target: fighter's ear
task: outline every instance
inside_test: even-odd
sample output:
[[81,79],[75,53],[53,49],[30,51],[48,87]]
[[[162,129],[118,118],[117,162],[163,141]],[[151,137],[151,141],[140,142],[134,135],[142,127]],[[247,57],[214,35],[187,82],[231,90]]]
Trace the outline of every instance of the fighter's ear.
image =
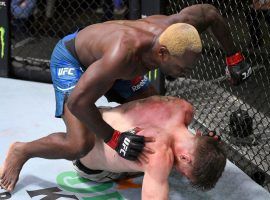
[[161,46],[159,49],[158,54],[161,58],[162,60],[166,60],[170,54],[166,46]]
[[181,153],[178,157],[180,162],[188,164],[192,162],[191,156],[190,155],[185,153]]

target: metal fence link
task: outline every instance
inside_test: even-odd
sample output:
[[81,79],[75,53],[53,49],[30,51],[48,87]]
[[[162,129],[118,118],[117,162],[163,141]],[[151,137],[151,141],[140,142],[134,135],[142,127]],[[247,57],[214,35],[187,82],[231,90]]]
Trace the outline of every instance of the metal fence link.
[[196,110],[195,117],[197,123],[193,123],[194,128],[202,128],[207,127],[208,130],[215,130],[227,144],[229,157],[234,163],[260,184],[270,191],[270,88],[270,83],[269,79],[270,75],[269,51],[270,43],[270,5],[268,10],[255,9],[252,5],[252,1],[238,1],[234,0],[226,1],[220,0],[216,1],[212,0],[205,1],[201,0],[186,1],[182,0],[170,0],[166,9],[167,15],[179,12],[182,9],[193,4],[204,3],[208,3],[212,4],[217,8],[228,23],[236,45],[246,57],[246,61],[253,66],[253,77],[247,82],[239,86],[231,86],[227,81],[225,75],[225,53],[210,33],[203,33],[202,37],[203,43],[203,54],[195,68],[189,76],[183,78],[179,78],[172,82],[166,81],[166,85],[167,95],[172,95],[181,97],[189,101],[194,105]]

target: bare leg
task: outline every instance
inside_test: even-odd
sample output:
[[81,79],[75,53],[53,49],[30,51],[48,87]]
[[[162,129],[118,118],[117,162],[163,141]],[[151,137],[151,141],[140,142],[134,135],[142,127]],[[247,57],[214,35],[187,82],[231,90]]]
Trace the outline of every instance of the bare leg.
[[1,179],[1,186],[8,191],[12,191],[17,183],[20,172],[24,164],[27,160],[31,158],[38,157],[49,159],[64,159],[73,160],[78,159],[82,157],[88,153],[93,147],[95,142],[95,135],[90,133],[86,127],[75,117],[71,114],[66,105],[65,104],[63,118],[65,122],[67,129],[67,133],[54,133],[40,139],[31,142],[23,143],[17,142],[11,145],[9,149],[8,154],[2,167],[0,171]]

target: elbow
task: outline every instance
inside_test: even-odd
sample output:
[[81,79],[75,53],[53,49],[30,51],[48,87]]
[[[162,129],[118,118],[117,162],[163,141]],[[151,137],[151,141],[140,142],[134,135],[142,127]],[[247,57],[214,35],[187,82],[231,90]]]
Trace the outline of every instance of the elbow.
[[67,107],[72,114],[76,116],[76,114],[80,109],[82,106],[79,100],[72,98],[69,97],[66,103]]
[[[185,8],[179,13],[181,18],[181,22],[186,23],[193,25],[197,25],[198,26],[198,22],[202,23],[199,25],[202,26],[208,26],[222,19],[222,17],[220,14],[218,9],[212,5],[210,4],[200,4],[191,6]],[[200,28],[199,27],[195,27],[198,28]]]
[[207,24],[213,24],[221,20],[223,20],[223,19],[218,9],[212,5],[208,4],[205,4],[203,10],[203,15],[205,16],[205,20]]
[[66,103],[67,107],[71,113],[75,116],[80,119],[80,114],[81,116],[83,112],[84,114],[86,110],[91,107],[92,104],[95,105],[94,103],[95,103],[84,97],[80,96],[81,97],[72,96],[72,93],[67,100]]
[[[181,23],[185,23],[193,25],[194,24],[193,21],[193,16],[189,13],[189,9],[187,8],[183,9],[179,14],[175,14],[182,20],[180,20]],[[176,18],[175,22],[179,22],[179,20]]]

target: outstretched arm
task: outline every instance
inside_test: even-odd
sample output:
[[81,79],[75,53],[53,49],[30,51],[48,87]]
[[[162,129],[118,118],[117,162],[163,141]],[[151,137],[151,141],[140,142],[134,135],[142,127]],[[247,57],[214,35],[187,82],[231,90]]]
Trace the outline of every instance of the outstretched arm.
[[95,133],[100,137],[106,140],[110,138],[114,131],[113,128],[108,125],[102,118],[95,104],[96,100],[102,96],[112,85],[114,80],[116,79],[115,70],[113,70],[114,66],[107,64],[104,58],[97,61],[90,66],[82,76],[79,81],[75,88],[69,97],[67,103],[69,110],[82,122],[87,126],[89,130],[93,131]]
[[252,71],[251,66],[247,63],[245,61],[244,57],[240,51],[235,47],[232,35],[229,30],[229,28],[223,17],[222,17],[217,9],[213,6],[209,4],[201,4],[184,8],[180,13],[169,16],[168,21],[170,24],[177,23],[187,23],[193,25],[200,33],[206,30],[211,31],[226,52],[226,63],[227,65],[226,70],[226,74],[229,80],[233,85],[237,85],[245,81],[251,75]]
[[215,7],[209,4],[197,4],[199,5],[195,5],[188,7],[187,7],[180,11],[180,13],[172,15],[172,19],[173,23],[187,23],[193,25],[197,29],[200,34],[206,30],[207,30],[211,31],[226,52],[227,55],[231,55],[237,52],[237,50],[233,42],[233,38],[229,30],[228,24],[226,23],[224,19],[219,12]]
[[199,4],[191,6],[185,8],[178,13],[169,16],[161,15],[153,15],[141,20],[146,21],[152,23],[161,25],[165,27],[169,26],[176,23],[187,23],[193,25],[197,29],[199,33],[201,33],[207,30],[211,31],[217,39],[228,55],[235,54],[237,50],[233,42],[233,38],[229,30],[228,25],[215,7],[209,4]]
[[189,6],[184,9],[179,13],[172,15],[168,16],[160,15],[151,16],[144,19],[144,21],[157,24],[165,28],[173,24],[178,23],[187,23],[193,25],[198,31],[200,33],[206,30],[211,31],[226,52],[226,63],[227,65],[225,70],[229,81],[234,85],[238,85],[243,82],[250,77],[252,73],[252,69],[250,65],[246,63],[244,57],[234,44],[233,38],[230,32],[227,24],[217,9],[213,6],[209,4],[199,4],[197,5]]

